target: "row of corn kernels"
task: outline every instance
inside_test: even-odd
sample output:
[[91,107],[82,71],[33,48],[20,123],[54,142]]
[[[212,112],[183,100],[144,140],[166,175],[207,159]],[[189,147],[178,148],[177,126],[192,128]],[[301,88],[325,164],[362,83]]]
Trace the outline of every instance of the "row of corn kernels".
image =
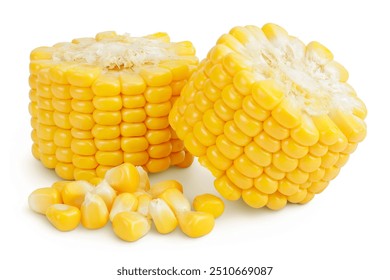
[[32,210],[45,215],[54,227],[62,231],[74,230],[81,223],[87,229],[97,229],[103,227],[111,220],[114,233],[120,238],[126,241],[135,241],[142,237],[150,230],[152,222],[159,233],[166,234],[172,232],[178,226],[187,235],[191,237],[200,237],[209,233],[214,227],[214,220],[224,212],[224,205],[221,199],[210,194],[205,194],[195,197],[192,208],[188,200],[183,194],[182,184],[174,180],[163,181],[150,186],[148,175],[144,170],[129,163],[124,163],[107,171],[104,179],[95,177],[89,181],[60,181],[55,183],[50,187],[37,189],[29,195],[29,205]]

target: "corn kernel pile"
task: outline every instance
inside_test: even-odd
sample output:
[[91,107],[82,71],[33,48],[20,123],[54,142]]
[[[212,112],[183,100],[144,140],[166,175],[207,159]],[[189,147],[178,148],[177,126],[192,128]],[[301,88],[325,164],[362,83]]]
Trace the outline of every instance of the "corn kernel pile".
[[283,208],[287,203],[307,203],[317,194],[323,191],[339,172],[359,143],[365,138],[366,132],[365,118],[367,113],[365,106],[347,82],[348,73],[343,66],[334,60],[331,52],[318,42],[312,42],[306,45],[275,24],[267,24],[260,28],[255,26],[235,27],[227,34],[222,35],[184,87],[180,97],[174,105],[170,114],[170,124],[189,152],[198,157],[201,164],[209,169],[216,178],[214,185],[218,192],[227,199],[232,200],[242,199],[250,206],[256,208],[267,207],[275,210]]
[[219,217],[224,211],[224,205],[222,199],[210,194],[205,194],[195,197],[192,208],[188,200],[183,194],[183,187],[178,181],[172,180],[162,181],[151,186],[146,171],[140,167],[136,167],[130,163],[124,163],[107,171],[104,179],[95,177],[87,181],[83,180],[73,181],[60,181],[55,183],[50,187],[36,189],[29,196],[29,206],[33,211],[45,215],[52,225],[60,231],[69,231],[75,229],[81,223],[86,229],[98,229],[104,227],[110,220],[113,231],[120,239],[127,241],[136,241],[149,232],[152,222],[159,233],[167,234],[173,231],[179,226],[183,233],[190,237],[196,238],[206,235],[214,228],[215,218]]
[[86,180],[97,176],[102,178],[107,170],[124,162],[142,166],[150,172],[160,172],[172,165],[187,167],[192,163],[193,157],[185,150],[183,145],[169,125],[168,114],[186,81],[198,63],[193,46],[189,41],[171,43],[167,34],[159,33],[139,38],[122,35],[118,35],[114,32],[104,32],[98,34],[93,38],[74,39],[71,43],[60,43],[50,47],[39,47],[32,51],[30,57],[30,99],[29,110],[31,115],[32,137],[32,153],[44,166],[55,170],[60,177],[67,180]]

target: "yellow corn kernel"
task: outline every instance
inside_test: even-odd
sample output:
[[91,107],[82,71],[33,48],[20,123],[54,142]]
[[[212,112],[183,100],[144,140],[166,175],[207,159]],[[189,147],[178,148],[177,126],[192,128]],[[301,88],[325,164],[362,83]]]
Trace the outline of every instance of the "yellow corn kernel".
[[116,196],[113,202],[109,216],[109,217],[112,222],[114,218],[118,213],[125,212],[129,212],[136,211],[138,205],[138,201],[136,197],[133,193],[126,193],[126,192],[120,194]]
[[158,158],[150,158],[150,159],[146,165],[145,168],[148,172],[152,173],[159,172],[163,171],[169,168],[171,164],[169,155],[168,157]]
[[195,97],[194,103],[196,107],[199,111],[203,112],[207,111],[207,110],[212,108],[213,104],[205,95],[203,92],[198,92],[198,93]]
[[340,168],[333,166],[329,168],[326,168],[325,171],[323,178],[321,179],[325,181],[330,181],[336,178],[340,171]]
[[325,169],[320,167],[321,168],[319,168],[312,172],[308,173],[309,175],[310,182],[316,182],[321,181],[325,174]]
[[53,204],[47,208],[46,213],[47,218],[54,227],[61,231],[70,231],[76,228],[79,224],[81,219],[81,215],[80,210],[76,207],[64,204]]
[[274,153],[280,150],[281,146],[281,145],[280,141],[274,138],[267,133],[264,132],[264,131],[260,133],[260,134],[253,138],[253,139],[256,143],[257,144],[266,151],[272,153]]
[[55,171],[57,175],[66,180],[73,180],[74,178],[74,168],[73,164],[69,163],[58,162],[55,167]]
[[158,196],[160,198],[164,200],[173,211],[177,214],[178,212],[189,211],[191,210],[191,206],[188,200],[183,194],[182,192],[175,188],[168,188]]
[[287,138],[289,139],[282,140],[281,143],[281,148],[284,153],[290,157],[298,159],[303,157],[309,152],[309,148],[305,146],[302,146],[295,141],[291,138]]
[[267,207],[272,210],[279,210],[285,207],[287,203],[287,199],[285,196],[278,192],[276,192],[274,193],[269,195],[268,198]]
[[309,154],[299,160],[299,164],[298,165],[301,170],[305,172],[312,172],[319,168],[321,165],[321,158],[313,156]]
[[229,74],[233,76],[238,72],[242,70],[245,70],[250,69],[250,61],[249,61],[243,56],[237,53],[230,53],[224,57],[222,63],[224,67]]
[[300,203],[304,200],[307,195],[307,190],[305,189],[299,189],[296,193],[287,197],[288,202],[293,203]]
[[105,180],[101,177],[94,177],[88,180],[88,181],[92,186],[96,186],[103,182]]
[[149,144],[145,137],[132,137],[128,138],[126,137],[122,137],[121,140],[121,147],[124,152],[131,153],[135,153],[144,151],[148,148]]
[[303,204],[305,204],[309,202],[314,198],[315,194],[311,192],[307,191],[306,197],[301,201],[298,203]]
[[216,136],[209,131],[201,121],[200,121],[195,124],[193,133],[196,138],[202,145],[206,146],[210,146],[216,143]]
[[144,92],[146,88],[146,86],[145,82],[139,74],[134,73],[122,72],[120,76],[121,86],[121,90],[122,94],[127,95],[138,95]]
[[283,172],[290,172],[297,168],[298,164],[299,163],[297,159],[293,158],[290,157],[283,152],[279,151],[279,152],[273,154],[273,165],[277,168]]
[[298,168],[297,168],[292,171],[287,173],[286,174],[286,178],[293,183],[300,185],[301,184],[306,183],[309,178],[309,174],[305,172],[304,172]]
[[214,111],[210,109],[211,110],[206,111],[203,116],[203,122],[205,126],[209,131],[215,135],[219,135],[222,134],[224,127],[224,121],[218,117]]
[[363,120],[360,118],[352,114],[348,114],[339,110],[332,114],[331,118],[346,137],[347,138],[349,142],[362,142],[366,135],[366,126]]
[[234,184],[233,183],[226,175],[217,178],[214,182],[215,189],[225,198],[229,200],[238,200],[241,196],[241,189]]
[[289,196],[295,194],[299,189],[299,185],[293,183],[288,180],[284,179],[280,181],[279,180],[278,190],[280,193],[286,196]]
[[62,199],[64,203],[65,204],[79,208],[80,208],[82,203],[83,203],[86,193],[90,192],[93,190],[93,186],[89,183],[87,181],[79,180],[80,181],[69,182],[71,183],[65,185],[61,193]]
[[186,235],[190,237],[195,238],[201,237],[211,232],[215,224],[215,220],[213,215],[209,213],[204,212],[192,211],[185,212],[180,212],[176,215],[179,222],[180,228]]
[[298,126],[301,122],[301,113],[300,109],[299,109],[290,102],[283,100],[277,107],[272,110],[272,117],[280,124],[284,127],[291,129]]
[[71,148],[72,152],[76,153],[76,154],[88,156],[89,155],[93,155],[95,154],[97,150],[94,141],[91,139],[87,140],[73,139],[71,143]]
[[152,219],[156,228],[159,233],[166,234],[171,232],[177,228],[178,222],[176,217],[174,213],[168,205],[163,199],[157,198],[152,200],[151,199],[149,206],[149,212]]
[[120,124],[122,119],[121,112],[118,111],[114,112],[109,112],[97,110],[94,110],[93,113],[93,118],[96,123],[102,125],[111,125],[111,126]]
[[238,128],[248,136],[253,137],[257,135],[261,132],[262,128],[262,123],[254,119],[247,114],[242,110],[239,110],[235,112],[234,117],[234,121]]
[[122,106],[125,108],[131,109],[138,108],[143,108],[145,105],[147,100],[146,99],[144,96],[145,95],[128,95],[130,96],[123,95],[122,98]]
[[133,164],[129,163],[124,163],[111,169],[106,173],[105,178],[110,185],[118,192],[134,192],[137,188],[139,184],[140,180],[140,176],[137,169]]
[[242,104],[242,95],[240,94],[235,90],[233,85],[228,85],[222,90],[221,95],[222,99],[226,105],[230,107],[231,109],[236,110],[240,109]]
[[108,221],[109,217],[109,212],[105,203],[103,199],[99,195],[88,192],[85,196],[85,199],[80,208],[81,214],[81,222],[84,227],[88,229],[97,229],[105,226]]
[[121,240],[132,242],[137,240],[143,237],[149,232],[150,228],[150,221],[144,216],[136,212],[121,212],[115,216],[112,222],[113,231]]
[[138,166],[136,166],[136,168],[139,174],[140,179],[139,180],[139,184],[137,189],[139,190],[148,191],[150,188],[150,183],[149,178],[147,173],[142,167]]
[[138,202],[136,211],[149,219],[150,219],[149,206],[151,199],[152,201],[152,196],[148,193],[143,193],[137,196],[137,198]]
[[171,188],[176,189],[181,192],[183,192],[183,187],[181,183],[175,180],[164,180],[166,181],[161,181],[157,183],[151,185],[150,188],[149,193],[155,198],[159,197],[162,193]]
[[62,201],[60,193],[56,188],[52,188],[49,187],[45,188],[40,188],[35,190],[29,195],[28,199],[29,207],[34,211],[41,214],[45,214],[49,206],[56,204],[62,203]]
[[92,99],[93,104],[97,110],[113,112],[121,110],[123,104],[121,96],[117,95],[119,96],[106,97],[102,97],[98,96],[93,97],[93,101]]
[[219,117],[224,121],[228,121],[233,119],[235,111],[228,106],[226,104],[222,99],[218,99],[214,104],[213,108],[217,115]]
[[283,92],[279,89],[274,80],[263,80],[265,81],[258,82],[254,84],[252,91],[252,95],[254,99],[260,106],[266,110],[273,110],[281,101],[283,97]]
[[318,142],[314,145],[309,147],[309,151],[312,155],[320,157],[324,155],[328,152],[328,146],[325,145],[320,143],[321,142]]
[[152,86],[160,86],[169,85],[171,82],[173,77],[171,71],[165,68],[159,67],[143,67],[140,72],[140,74],[145,81],[147,85]]
[[119,78],[109,75],[100,75],[93,83],[91,87],[92,90],[96,96],[114,96],[119,95],[119,94],[121,90],[121,86]]
[[207,168],[216,178],[218,178],[224,174],[224,171],[221,170],[214,166],[207,157],[207,155],[203,156],[200,156],[198,159],[199,163],[203,166]]
[[75,86],[82,87],[90,87],[94,81],[99,75],[101,73],[101,69],[98,67],[85,64],[86,65],[78,65],[69,69],[67,72],[67,79],[70,84]]
[[87,181],[92,178],[97,176],[96,171],[95,169],[88,169],[76,168],[75,166],[74,171],[74,179],[77,180],[85,180]]
[[263,171],[262,167],[257,165],[253,162],[244,154],[234,160],[234,167],[242,174],[247,177],[252,178],[256,178],[261,175]]
[[322,115],[324,116],[319,116],[313,117],[313,120],[320,134],[320,136],[319,141],[324,144],[327,145],[332,145],[336,143],[338,139],[340,134],[342,134],[342,133],[335,123],[326,115]]
[[61,194],[62,191],[64,187],[68,184],[72,182],[73,181],[58,181],[54,182],[51,186],[53,188],[57,190]]
[[205,212],[211,214],[215,218],[217,218],[223,214],[224,210],[224,204],[222,200],[218,197],[214,195],[206,193],[206,194],[197,195],[194,199],[192,204],[195,211],[201,212]]
[[248,189],[252,187],[253,185],[253,179],[247,177],[237,170],[238,169],[234,167],[236,166],[231,166],[226,172],[227,177],[231,180],[231,182],[241,189]]
[[245,146],[246,145],[251,141],[251,137],[250,137],[242,132],[236,125],[233,121],[227,121],[224,127],[224,134],[229,140],[237,145],[241,146]]
[[83,130],[89,130],[93,128],[95,123],[91,114],[87,114],[79,113],[75,111],[72,111],[69,115],[69,121],[72,126],[78,129]]
[[321,167],[325,168],[329,168],[333,166],[337,161],[339,157],[339,153],[330,152],[329,150],[321,159]]
[[254,180],[254,187],[262,193],[267,194],[271,194],[277,191],[278,187],[278,181],[275,180],[271,177],[266,174],[262,173],[259,177]]
[[97,33],[95,37],[96,41],[101,41],[103,40],[117,37],[117,35],[115,31],[104,31],[106,32],[101,32]]
[[72,128],[70,132],[71,132],[71,135],[73,138],[85,140],[88,139],[93,139],[94,137],[91,132],[92,131],[87,130],[83,130],[75,128]]
[[321,65],[324,65],[330,61],[333,60],[333,54],[330,52],[331,51],[321,44],[317,42],[314,41],[309,43],[306,47],[306,51],[305,55],[311,60],[316,62]]
[[70,113],[72,109],[71,104],[71,100],[66,100],[62,99],[52,98],[51,101],[54,111],[55,110],[62,113]]
[[61,100],[67,100],[69,101],[72,97],[71,93],[71,89],[72,87],[68,85],[62,85],[53,83],[52,85],[51,83],[51,90],[53,97],[58,99]]
[[276,168],[273,164],[265,168],[264,169],[264,173],[266,174],[275,180],[280,180],[284,178],[286,173],[277,168]]
[[267,119],[270,115],[270,111],[266,110],[259,106],[257,104],[254,100],[252,96],[246,96],[243,101],[242,103],[242,107],[245,113],[246,113],[253,118],[259,121],[263,121]]
[[110,211],[113,203],[116,196],[116,193],[114,189],[103,179],[100,183],[95,186],[92,192],[93,193],[99,195],[104,201],[107,207],[108,211]]
[[250,95],[252,91],[253,86],[255,82],[256,81],[255,76],[252,72],[246,70],[242,70],[240,71],[234,75],[233,82],[234,87],[243,95]]
[[270,117],[264,121],[263,126],[264,131],[272,137],[278,140],[282,140],[288,138],[289,136],[289,130],[278,123],[276,121],[273,117]]
[[260,208],[265,206],[268,202],[268,195],[260,192],[259,190],[254,187],[252,187],[252,188],[244,190],[243,190],[242,194],[242,198],[244,202],[248,205],[253,208]]
[[313,182],[311,186],[307,190],[313,193],[318,194],[322,192],[329,184],[329,182],[325,181],[320,181],[316,182]]
[[[232,142],[224,135],[220,135],[216,140],[216,147],[217,147],[219,152],[220,152],[228,159],[233,160],[235,159],[242,154],[243,150],[243,148],[242,147],[237,145]],[[195,134],[195,129],[194,132]]]
[[349,155],[348,154],[340,153],[339,156],[338,160],[335,164],[335,168],[336,167],[340,168],[346,164],[349,158]]

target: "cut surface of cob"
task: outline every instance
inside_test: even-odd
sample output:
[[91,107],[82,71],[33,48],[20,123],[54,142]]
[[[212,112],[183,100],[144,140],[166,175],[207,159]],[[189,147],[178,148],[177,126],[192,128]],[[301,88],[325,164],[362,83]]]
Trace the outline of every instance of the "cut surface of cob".
[[40,47],[33,50],[30,55],[30,99],[29,110],[31,115],[32,137],[32,153],[45,167],[54,169],[61,178],[68,179],[87,180],[97,176],[102,178],[107,170],[124,162],[144,167],[148,172],[160,172],[172,165],[187,167],[192,163],[192,156],[185,149],[183,144],[169,125],[168,118],[169,111],[198,62],[192,44],[187,41],[173,43],[166,33],[158,33],[142,37],[132,37],[128,34],[119,35],[114,32],[101,32],[93,38],[80,38],[64,43],[59,43],[51,47]]
[[267,207],[275,210],[283,208],[287,203],[307,203],[317,194],[323,191],[336,176],[351,154],[366,136],[366,108],[353,89],[347,82],[348,73],[344,67],[333,59],[332,53],[318,42],[312,42],[306,45],[276,24],[267,24],[260,28],[255,26],[235,27],[227,34],[221,36],[184,87],[180,97],[172,108],[169,119],[179,138],[183,140],[187,150],[199,158],[199,162],[210,170],[216,178],[214,183],[215,187],[222,196],[230,200],[237,200],[241,198],[250,206],[256,208]]

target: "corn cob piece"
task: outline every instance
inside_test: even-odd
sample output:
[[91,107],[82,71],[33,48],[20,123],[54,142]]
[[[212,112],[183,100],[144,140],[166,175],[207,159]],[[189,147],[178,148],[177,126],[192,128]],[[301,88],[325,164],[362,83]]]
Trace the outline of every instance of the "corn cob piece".
[[187,167],[192,163],[192,155],[188,153],[174,131],[169,126],[168,115],[171,108],[198,62],[192,44],[188,42],[172,43],[166,33],[158,33],[143,37],[131,37],[127,34],[118,36],[115,32],[101,32],[94,38],[82,38],[48,47],[40,47],[33,50],[30,56],[30,103],[32,150],[34,157],[40,160],[45,167],[54,169],[59,176],[67,180],[87,180],[97,177],[104,177],[106,170],[125,162],[144,167],[148,172],[160,172],[172,165]]
[[267,207],[274,210],[283,208],[287,203],[306,203],[326,188],[330,181],[334,179],[351,154],[366,135],[366,125],[364,121],[367,112],[364,104],[347,82],[348,74],[344,67],[335,61],[331,52],[318,42],[312,42],[306,45],[275,24],[267,24],[260,28],[255,26],[235,27],[227,34],[222,35],[183,88],[181,95],[173,107],[169,117],[171,126],[184,144],[187,150],[199,158],[199,162],[209,170],[216,178],[214,184],[218,192],[227,199],[232,200],[242,199],[250,206],[256,208]]

